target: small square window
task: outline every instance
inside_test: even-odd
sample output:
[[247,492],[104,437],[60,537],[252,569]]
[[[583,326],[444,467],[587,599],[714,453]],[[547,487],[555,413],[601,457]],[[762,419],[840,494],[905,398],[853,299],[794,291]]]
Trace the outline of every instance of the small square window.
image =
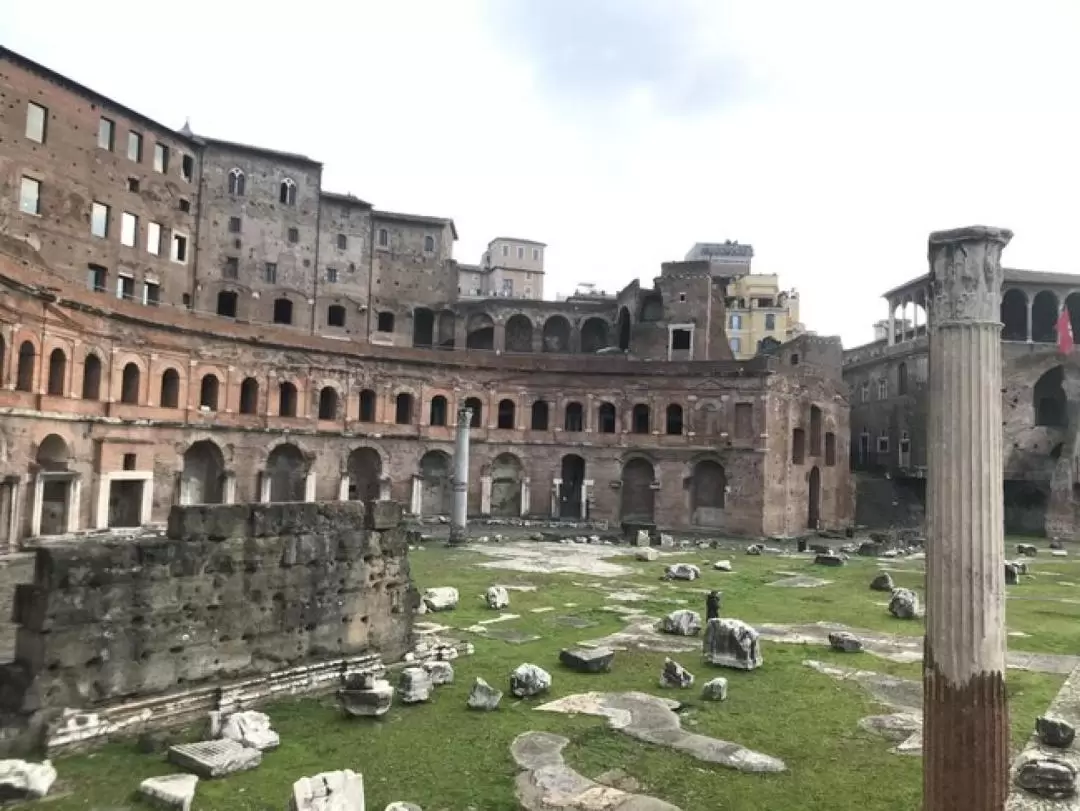
[[238,257],[226,257],[223,269],[223,276],[227,279],[238,279],[238,265],[239,261]]
[[147,223],[147,237],[146,248],[147,252],[155,256],[160,255],[161,249],[162,227],[159,223],[151,221]]
[[178,207],[180,211],[189,213],[191,211],[191,207],[190,200],[184,198],[180,198],[178,202]]
[[108,118],[102,117],[99,122],[98,147],[111,151],[114,145],[115,123]]
[[288,241],[294,244],[299,241],[299,233],[297,228],[288,228]]
[[238,217],[230,217],[228,229],[230,233],[241,233],[241,219]]
[[132,471],[136,469],[137,461],[137,456],[133,453],[125,453],[123,456],[122,466],[124,471]]
[[127,187],[130,192],[136,192],[136,193],[140,191],[140,180],[136,177],[129,177],[127,181]]
[[135,292],[135,280],[129,275],[120,275],[117,281],[117,297],[126,300],[133,300]]
[[91,216],[91,232],[93,236],[104,238],[108,236],[109,224],[109,206],[98,202],[93,202]]
[[144,284],[143,304],[149,306],[158,306],[160,303],[160,283],[147,281]]
[[121,244],[128,247],[136,247],[138,234],[138,216],[128,212],[123,212],[121,222]]
[[326,281],[329,283],[336,283],[338,280],[338,269],[329,266],[326,270]]
[[888,453],[889,449],[889,437],[887,433],[883,432],[877,439],[877,449],[879,453]]
[[107,289],[107,269],[98,265],[90,264],[88,267],[87,286],[91,291],[98,292],[105,292]]
[[687,351],[691,349],[692,332],[688,329],[673,329],[671,337],[671,349],[674,351]]
[[154,148],[154,171],[164,174],[168,171],[169,155],[169,150],[166,145],[159,143],[155,143]]
[[20,195],[20,211],[29,214],[36,215],[40,215],[40,194],[41,184],[38,180],[24,176],[21,180]]
[[47,119],[48,112],[47,108],[29,101],[27,108],[27,114],[25,135],[29,140],[44,144],[46,139]]
[[128,159],[136,163],[141,162],[142,156],[142,135],[134,131],[128,131],[127,155]]
[[686,300],[686,293],[684,292],[680,292],[679,295],[679,301],[681,302],[685,302]]
[[337,239],[337,248],[340,250],[346,250],[348,246],[348,240],[346,234],[338,234]]

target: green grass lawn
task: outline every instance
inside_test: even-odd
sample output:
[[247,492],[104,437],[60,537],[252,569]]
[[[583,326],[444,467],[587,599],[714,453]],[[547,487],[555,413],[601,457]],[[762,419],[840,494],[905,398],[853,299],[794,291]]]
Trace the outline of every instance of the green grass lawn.
[[[383,720],[344,719],[331,696],[287,701],[267,707],[283,742],[256,771],[199,784],[195,810],[237,811],[286,808],[293,780],[321,771],[352,767],[365,776],[368,809],[379,811],[392,800],[412,800],[428,811],[516,810],[512,782],[517,770],[509,754],[509,743],[524,730],[556,731],[572,740],[565,752],[569,764],[590,778],[618,766],[643,782],[642,790],[686,809],[881,811],[919,807],[921,758],[890,754],[891,742],[858,729],[859,718],[886,711],[856,685],[837,681],[802,665],[810,658],[918,679],[921,666],[892,663],[867,654],[836,654],[818,647],[763,643],[765,666],[751,673],[707,669],[693,652],[676,657],[703,681],[717,673],[730,679],[729,699],[721,704],[700,702],[698,690],[661,691],[657,684],[663,654],[620,652],[609,675],[583,675],[566,671],[557,664],[559,648],[621,629],[624,620],[602,607],[612,604],[602,589],[656,587],[646,603],[626,603],[658,615],[679,607],[678,600],[703,613],[705,591],[716,587],[724,592],[723,614],[753,623],[831,621],[913,635],[923,633],[920,621],[895,621],[879,603],[888,597],[866,588],[878,567],[874,560],[855,560],[840,570],[815,567],[803,560],[695,550],[669,559],[703,564],[703,579],[691,584],[661,582],[664,561],[647,564],[620,557],[634,572],[612,580],[577,574],[547,575],[478,568],[488,558],[471,552],[430,548],[410,555],[417,586],[454,585],[461,591],[461,606],[455,611],[425,617],[460,629],[493,616],[479,597],[493,583],[535,585],[536,592],[512,591],[510,611],[522,617],[492,627],[536,633],[543,639],[519,645],[457,632],[475,643],[476,655],[455,660],[456,683],[438,689],[431,704],[395,707]],[[588,690],[640,690],[677,698],[691,706],[682,721],[689,730],[739,743],[787,761],[789,772],[778,775],[749,775],[699,762],[686,755],[636,741],[606,728],[604,720],[532,711],[541,701]],[[141,809],[133,793],[142,778],[172,771],[160,755],[140,755],[130,743],[122,742],[56,761],[60,779],[41,809]],[[1012,599],[1008,605],[1008,627],[1031,635],[1009,640],[1015,649],[1080,654],[1080,604]],[[1014,747],[1020,746],[1061,685],[1064,677],[1013,671],[1008,676]],[[1080,563],[1039,558],[1033,563],[1033,575],[1009,591],[1026,596],[1080,600],[1080,588],[1060,584],[1080,581]],[[555,683],[549,698],[517,701],[506,691],[509,671],[526,660],[551,671]],[[507,693],[498,712],[474,713],[464,707],[473,677],[481,676]],[[836,582],[816,590],[770,587],[777,571],[804,572]],[[922,592],[922,575],[914,570],[894,573],[896,583]],[[735,573],[713,572],[711,562],[721,556],[732,559]],[[587,620],[594,626],[578,630],[559,622],[566,615]],[[534,614],[531,609],[550,606],[555,611]]]

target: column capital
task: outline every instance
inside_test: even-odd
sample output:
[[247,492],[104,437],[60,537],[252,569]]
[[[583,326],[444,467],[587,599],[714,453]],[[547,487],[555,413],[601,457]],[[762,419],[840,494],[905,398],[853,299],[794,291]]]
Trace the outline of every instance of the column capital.
[[999,322],[1001,290],[1003,275],[1000,258],[1002,251],[1014,235],[1008,229],[984,226],[968,227],[931,233],[928,242],[928,256],[930,267],[930,310],[936,323],[961,321],[976,322]]

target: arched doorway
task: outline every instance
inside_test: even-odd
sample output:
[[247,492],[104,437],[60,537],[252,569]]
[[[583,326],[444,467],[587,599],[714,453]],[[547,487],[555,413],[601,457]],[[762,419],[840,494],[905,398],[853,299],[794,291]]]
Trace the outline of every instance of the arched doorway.
[[815,465],[811,470],[809,476],[808,511],[808,517],[807,526],[811,529],[815,529],[819,528],[820,515],[821,484],[820,469]]
[[359,500],[364,502],[377,501],[380,495],[381,458],[376,450],[369,448],[357,448],[350,453],[347,462],[347,473],[349,477],[348,500]]
[[620,516],[623,523],[654,523],[655,492],[652,487],[655,477],[653,465],[648,460],[641,458],[634,458],[624,465],[621,478],[621,501]]
[[71,512],[77,506],[72,503],[74,485],[77,475],[69,469],[71,453],[65,440],[57,434],[49,434],[39,444],[35,457],[38,470],[33,494],[37,505],[32,505],[31,520],[31,535],[59,535],[69,532],[73,524]]
[[307,471],[307,464],[303,454],[294,444],[284,444],[275,448],[269,455],[264,475],[268,477],[270,482],[269,502],[300,502],[305,500],[305,490]]
[[1053,292],[1044,290],[1037,294],[1032,303],[1031,336],[1034,342],[1054,343],[1057,339],[1056,328],[1059,312],[1058,299]]
[[492,318],[485,313],[476,313],[468,318],[466,325],[466,348],[478,350],[494,350],[494,323]]
[[490,515],[501,517],[517,517],[521,515],[521,503],[522,463],[514,454],[504,453],[496,457],[491,466],[491,482]]
[[200,440],[191,445],[183,455],[183,467],[181,483],[181,504],[220,504],[224,502],[225,464],[222,452],[214,442],[207,440]]
[[505,326],[505,343],[506,351],[511,352],[528,353],[532,351],[533,325],[529,318],[522,314],[515,314],[508,319]]
[[429,451],[420,459],[420,475],[422,480],[421,503],[421,515],[447,515],[451,513],[452,505],[452,482],[450,457],[443,451]]
[[582,508],[582,488],[585,478],[586,462],[581,456],[574,454],[568,454],[561,459],[561,482],[559,490],[559,517],[567,519],[577,519],[586,517]]
[[1028,334],[1028,320],[1027,297],[1022,290],[1013,288],[1006,291],[1002,296],[1000,308],[1001,319],[1003,324],[1002,335],[1002,340],[1011,341],[1026,341]]
[[698,462],[693,469],[691,483],[691,523],[704,526],[720,526],[723,522],[723,512],[725,504],[727,482],[726,473],[722,465],[713,460],[704,460]]

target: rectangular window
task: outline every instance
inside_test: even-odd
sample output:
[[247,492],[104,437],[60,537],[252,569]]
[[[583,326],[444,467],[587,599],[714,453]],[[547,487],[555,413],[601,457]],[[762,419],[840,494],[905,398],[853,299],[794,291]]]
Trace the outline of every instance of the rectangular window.
[[229,229],[228,229],[230,233],[241,233],[241,219],[238,217],[231,217],[229,221]]
[[133,277],[126,275],[119,275],[117,282],[117,288],[116,293],[117,297],[126,300],[130,300],[134,298],[135,288],[135,283]]
[[187,260],[188,240],[188,236],[174,232],[172,235],[171,248],[171,260],[185,265]]
[[337,237],[337,246],[339,250],[346,250],[348,245],[348,240],[346,234],[339,234]]
[[103,117],[99,121],[98,144],[100,148],[112,151],[114,145],[115,127],[115,123],[110,119]]
[[223,269],[223,276],[227,279],[238,279],[238,257],[226,257]]
[[147,237],[146,248],[148,253],[156,256],[160,255],[161,247],[162,226],[156,222],[150,221],[147,225]]
[[156,282],[145,281],[144,285],[143,304],[150,306],[158,306],[160,302],[160,284]]
[[337,269],[329,266],[326,270],[326,281],[329,283],[336,283],[338,280],[338,273]]
[[128,191],[138,193],[140,189],[140,182],[138,178],[134,177],[129,177],[127,181]]
[[775,329],[775,314],[766,314],[765,319],[765,328],[767,331],[771,331]]
[[730,340],[731,351],[735,354],[739,354],[741,351],[741,338],[737,337],[732,337]]
[[169,154],[169,150],[166,145],[159,143],[155,143],[154,148],[154,171],[165,174],[168,170]]
[[691,349],[691,340],[692,332],[688,329],[673,329],[671,335],[671,349],[674,351],[686,351]]
[[88,267],[87,286],[89,290],[96,292],[105,292],[107,288],[107,269],[98,265],[90,264]]
[[741,320],[742,316],[739,314],[731,314],[729,317],[729,328],[733,330],[741,330]]
[[178,201],[178,206],[179,210],[186,213],[190,213],[191,207],[190,200],[181,197]]
[[104,238],[108,236],[110,213],[110,206],[97,202],[93,202],[91,216],[91,232],[93,236]]
[[380,229],[378,233],[378,244],[380,247],[384,247],[388,246],[388,233],[387,229]]
[[141,162],[142,156],[142,135],[134,131],[129,131],[127,145],[127,156],[129,160],[137,163]]
[[506,258],[509,254],[509,246],[503,244],[502,249],[502,256]]
[[121,223],[121,244],[130,247],[136,247],[138,234],[138,217],[128,212],[123,212]]
[[881,454],[887,454],[889,451],[889,437],[887,432],[883,431],[877,441],[877,451]]
[[265,282],[271,284],[275,284],[277,280],[277,264],[275,263],[268,262],[265,264],[264,277]]
[[45,143],[46,138],[47,118],[47,108],[29,101],[27,108],[27,114],[25,135],[28,139],[40,143]]
[[888,396],[888,384],[887,379],[883,378],[878,380],[878,399],[886,399]]
[[21,180],[20,195],[20,211],[30,214],[36,215],[40,215],[40,189],[41,185],[39,181],[28,177],[23,176]]
[[748,439],[752,437],[753,429],[753,403],[735,403],[735,437],[742,439]]
[[181,175],[184,180],[191,182],[193,178],[194,170],[194,157],[186,154],[182,156],[181,171]]
[[298,242],[299,238],[299,233],[297,228],[288,228],[288,241],[294,244]]
[[538,248],[534,248],[532,252],[532,257],[534,261],[539,261],[540,255],[539,257],[540,252]]

